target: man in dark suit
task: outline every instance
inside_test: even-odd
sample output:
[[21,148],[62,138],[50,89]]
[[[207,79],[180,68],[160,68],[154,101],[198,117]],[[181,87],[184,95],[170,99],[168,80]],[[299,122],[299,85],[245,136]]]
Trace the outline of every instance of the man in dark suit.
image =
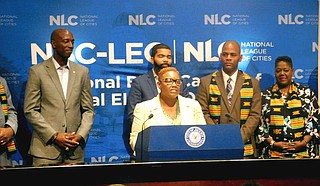
[[222,64],[222,69],[219,70],[200,79],[200,84],[198,89],[197,98],[202,108],[207,124],[218,124],[239,123],[243,142],[244,144],[244,157],[254,157],[255,153],[254,133],[258,125],[261,114],[261,95],[259,81],[238,69],[238,63],[242,61],[242,56],[240,52],[240,46],[236,41],[230,40],[224,43],[220,57]]
[[[170,67],[172,66],[172,53],[170,47],[167,45],[162,43],[155,45],[152,49],[151,54],[151,58],[150,60],[154,67],[145,74],[139,76],[132,81],[130,92],[128,98],[128,112],[127,110],[129,123],[132,123],[133,119],[133,112],[136,104],[144,101],[149,100],[158,95],[159,91],[157,87],[157,75],[159,71],[163,68]],[[189,92],[185,81],[183,81],[181,85],[180,91],[180,95],[185,97],[189,97]]]
[[65,29],[55,29],[51,35],[51,44],[54,52],[53,56],[43,62],[31,67],[29,70],[28,79],[26,87],[24,106],[24,112],[27,119],[33,127],[33,132],[29,152],[33,157],[33,166],[55,165],[76,164],[84,164],[84,151],[86,142],[94,120],[94,111],[92,93],[88,68],[71,61],[69,59],[74,47],[74,38],[72,33]]
[[[165,44],[161,43],[154,46],[151,51],[151,56],[150,60],[154,67],[145,74],[139,76],[132,81],[131,87],[128,98],[127,107],[127,124],[124,128],[124,139],[125,141],[129,139],[129,135],[131,131],[131,128],[133,120],[133,115],[134,109],[137,103],[151,99],[158,95],[159,91],[160,91],[157,86],[157,82],[158,80],[157,75],[159,71],[163,68],[170,67],[172,66],[172,52],[170,47]],[[180,87],[180,95],[185,97],[189,97],[189,92],[185,81],[182,78],[182,83]],[[128,145],[129,143],[125,144]]]

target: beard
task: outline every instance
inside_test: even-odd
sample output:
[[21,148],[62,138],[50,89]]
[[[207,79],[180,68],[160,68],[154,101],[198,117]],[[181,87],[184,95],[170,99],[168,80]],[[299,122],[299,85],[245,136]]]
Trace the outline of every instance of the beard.
[[154,69],[157,73],[158,72],[162,69],[167,67],[171,67],[172,65],[173,64],[165,63],[160,64],[160,65],[155,62],[154,65]]

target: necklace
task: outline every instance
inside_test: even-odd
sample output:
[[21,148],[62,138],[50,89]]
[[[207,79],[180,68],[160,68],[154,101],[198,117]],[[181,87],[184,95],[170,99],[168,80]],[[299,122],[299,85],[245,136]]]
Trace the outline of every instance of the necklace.
[[287,97],[288,96],[288,92],[281,92],[282,94],[282,96]]
[[178,102],[177,103],[173,108],[167,107],[166,108],[163,106],[162,105],[162,110],[163,112],[166,116],[167,117],[171,118],[172,120],[176,119],[176,118],[178,114],[179,109]]
[[162,110],[166,119],[166,123],[170,125],[180,125],[181,123],[181,119],[179,105],[177,101],[177,105],[175,109],[174,114],[171,114],[167,112],[163,107]]
[[281,95],[284,97],[288,97],[288,95],[289,89],[285,88],[281,89],[280,88]]

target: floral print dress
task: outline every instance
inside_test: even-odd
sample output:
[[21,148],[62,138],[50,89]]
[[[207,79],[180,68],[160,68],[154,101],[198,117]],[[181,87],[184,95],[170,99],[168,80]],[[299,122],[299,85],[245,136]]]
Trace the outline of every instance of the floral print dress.
[[[262,92],[262,109],[261,122],[258,129],[257,140],[257,147],[260,158],[313,158],[318,156],[318,144],[319,135],[318,126],[319,108],[317,98],[314,92],[309,88],[293,81],[292,82],[287,96],[282,95],[277,84],[275,84]],[[271,136],[275,141],[282,141],[286,142],[301,141],[306,134],[312,136],[312,140],[307,144],[306,148],[299,152],[290,153],[271,148],[264,140]]]

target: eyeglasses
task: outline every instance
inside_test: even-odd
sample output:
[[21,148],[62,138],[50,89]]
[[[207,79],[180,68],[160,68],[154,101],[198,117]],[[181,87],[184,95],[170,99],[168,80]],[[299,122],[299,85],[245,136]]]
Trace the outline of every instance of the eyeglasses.
[[181,79],[174,79],[170,78],[166,78],[163,80],[159,80],[160,82],[164,82],[168,85],[172,85],[174,82],[176,85],[180,85],[181,83]]

